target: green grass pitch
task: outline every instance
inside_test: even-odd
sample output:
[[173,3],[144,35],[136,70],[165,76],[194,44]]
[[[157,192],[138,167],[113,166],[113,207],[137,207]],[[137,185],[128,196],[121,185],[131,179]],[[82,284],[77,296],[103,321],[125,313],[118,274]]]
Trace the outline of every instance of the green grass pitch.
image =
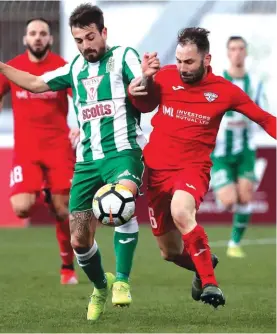
[[[256,241],[252,244],[244,246],[248,256],[244,259],[228,259],[225,254],[226,248],[217,243],[212,249],[219,257],[220,262],[216,270],[217,278],[226,297],[226,307],[215,310],[211,307],[192,300],[190,294],[192,274],[161,259],[154,239],[149,228],[142,227],[131,281],[132,285],[133,305],[129,308],[121,309],[112,307],[110,301],[103,318],[97,323],[86,322],[86,309],[89,295],[92,291],[92,286],[88,283],[84,274],[78,269],[80,284],[76,286],[59,286],[59,259],[54,228],[31,228],[19,230],[11,230],[1,229],[0,234],[1,272],[0,277],[0,332],[45,332],[49,333],[116,332],[172,332],[195,333],[238,332],[242,333],[265,332],[276,332],[276,245],[272,242],[268,244],[259,244],[257,240],[275,238],[275,227],[250,227],[245,238]],[[104,265],[106,271],[114,271],[114,260],[112,240],[113,230],[105,226],[97,231],[97,241],[101,251]],[[225,227],[208,227],[207,231],[211,242],[228,239],[230,229]]]

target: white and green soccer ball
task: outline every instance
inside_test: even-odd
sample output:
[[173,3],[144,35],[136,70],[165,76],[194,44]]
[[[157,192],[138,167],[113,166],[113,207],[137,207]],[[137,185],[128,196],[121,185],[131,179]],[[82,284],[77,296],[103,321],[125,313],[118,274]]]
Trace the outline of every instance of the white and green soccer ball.
[[92,207],[94,215],[98,219],[101,224],[108,226],[114,226],[114,227],[123,225],[131,219],[135,212],[135,199],[132,193],[129,189],[124,186],[120,184],[107,184],[99,189],[96,193],[93,199]]

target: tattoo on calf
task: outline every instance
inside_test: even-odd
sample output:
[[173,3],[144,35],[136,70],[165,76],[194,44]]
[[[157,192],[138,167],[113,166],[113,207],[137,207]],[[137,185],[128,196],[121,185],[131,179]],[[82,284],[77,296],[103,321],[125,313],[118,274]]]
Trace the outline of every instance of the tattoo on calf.
[[72,212],[70,215],[70,228],[71,234],[74,234],[82,238],[82,237],[86,238],[87,237],[91,234],[92,226],[91,227],[93,219],[94,221],[94,216],[92,210],[85,210],[87,211]]

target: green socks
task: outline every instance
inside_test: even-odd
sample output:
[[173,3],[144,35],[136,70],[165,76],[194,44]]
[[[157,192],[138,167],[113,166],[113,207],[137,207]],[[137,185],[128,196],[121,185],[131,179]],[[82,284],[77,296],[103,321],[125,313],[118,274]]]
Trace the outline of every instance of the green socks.
[[102,266],[101,259],[100,251],[99,250],[96,241],[94,241],[92,248],[82,248],[75,250],[74,251],[77,261],[79,265],[83,270],[84,271],[91,282],[94,283],[95,288],[99,289],[106,288],[107,284],[107,282],[105,274]]
[[251,216],[251,206],[248,204],[244,205],[237,205],[236,207],[236,211],[233,216],[233,222],[232,227],[231,238],[229,246],[239,244],[242,239],[242,238],[250,220]]
[[123,281],[128,283],[130,274],[132,267],[134,255],[138,240],[138,224],[135,216],[129,222],[122,226],[115,228],[114,241],[114,247],[116,259],[116,281]]

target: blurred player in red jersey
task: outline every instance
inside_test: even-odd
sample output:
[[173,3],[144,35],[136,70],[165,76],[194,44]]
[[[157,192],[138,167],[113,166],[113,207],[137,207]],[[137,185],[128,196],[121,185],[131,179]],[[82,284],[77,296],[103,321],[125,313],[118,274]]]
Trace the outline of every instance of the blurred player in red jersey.
[[149,112],[159,105],[158,111],[153,118],[152,122],[153,128],[148,145],[144,148],[144,156],[148,169],[148,199],[150,220],[153,232],[157,239],[163,258],[187,269],[195,268],[196,273],[193,280],[192,291],[192,297],[196,300],[201,300],[216,307],[225,304],[225,299],[222,292],[218,287],[213,268],[213,260],[205,231],[196,221],[196,212],[209,187],[211,163],[210,155],[214,149],[216,137],[222,117],[227,110],[234,110],[240,112],[263,127],[272,137],[276,138],[276,118],[260,108],[239,88],[230,82],[219,76],[214,75],[210,66],[211,57],[209,50],[208,30],[198,28],[186,28],[179,33],[176,54],[177,65],[166,66],[158,71],[159,65],[156,53],[145,55],[142,64],[144,78],[134,80],[129,87],[129,94],[133,104],[142,112]]
[[[69,129],[67,123],[68,103],[66,90],[58,92],[49,92],[38,94],[34,94],[22,89],[6,79],[7,78],[0,73],[0,101],[7,92],[11,90],[12,105],[14,116],[14,148],[13,163],[10,180],[11,194],[11,204],[16,215],[21,218],[28,217],[39,193],[44,185],[46,189],[46,196],[51,210],[55,215],[57,221],[56,226],[56,234],[59,245],[62,262],[61,272],[61,284],[74,284],[78,283],[73,265],[74,255],[70,242],[70,235],[68,217],[68,207],[69,193],[74,165],[74,155],[69,138]],[[50,24],[42,18],[37,18],[28,21],[26,25],[26,34],[23,39],[24,44],[27,48],[26,52],[12,59],[7,63],[16,68],[33,74],[40,75],[62,66],[66,63],[62,58],[50,51],[53,41]]]

